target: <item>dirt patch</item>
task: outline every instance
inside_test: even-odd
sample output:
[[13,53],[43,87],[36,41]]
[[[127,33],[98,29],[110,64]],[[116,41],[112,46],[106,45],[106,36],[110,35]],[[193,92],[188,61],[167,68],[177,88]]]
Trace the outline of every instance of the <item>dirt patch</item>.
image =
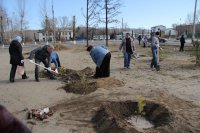
[[119,87],[124,85],[124,83],[123,82],[116,79],[110,77],[106,78],[102,78],[96,79],[92,78],[92,76],[94,73],[92,69],[88,67],[85,68],[85,69],[78,71],[70,69],[66,69],[62,68],[62,70],[59,70],[63,73],[59,76],[61,76],[61,79],[67,84],[62,88],[67,92],[69,92],[77,94],[88,94],[97,90],[97,88],[104,88]]
[[62,81],[64,81],[66,83],[72,82],[76,82],[78,80],[82,80],[80,79],[85,80],[87,80],[83,78],[91,78],[94,73],[95,72],[91,69],[93,68],[87,67],[85,69],[81,70],[78,71],[78,70],[69,69],[61,68],[59,70],[60,75],[56,75],[60,77],[61,77]]
[[107,77],[109,78],[101,78],[96,80],[97,86],[99,88],[108,88],[108,89],[112,87],[121,87],[125,85],[125,83],[124,82],[119,80],[112,77]]
[[78,82],[69,83],[71,84],[65,84],[67,85],[63,87],[66,92],[68,92],[78,94],[88,94],[93,92],[97,90],[97,87],[96,82],[82,82],[76,81]]
[[[95,124],[95,128],[97,132],[101,133],[105,132],[114,133],[124,133],[129,132],[138,133],[145,130],[137,129],[137,127],[134,127],[126,120],[133,115],[137,115],[138,109],[138,103],[136,102],[126,101],[124,102],[111,102],[107,104],[102,106],[99,111],[97,111],[96,115],[92,118],[92,122]],[[150,102],[146,102],[146,104],[143,111],[144,113],[144,117],[155,125],[154,131],[160,131],[161,127],[166,125],[172,121],[173,121],[173,116],[171,112],[169,112],[169,110],[163,106],[155,103]]]
[[69,49],[61,44],[55,43],[57,44],[53,44],[55,52],[56,51],[66,50]]

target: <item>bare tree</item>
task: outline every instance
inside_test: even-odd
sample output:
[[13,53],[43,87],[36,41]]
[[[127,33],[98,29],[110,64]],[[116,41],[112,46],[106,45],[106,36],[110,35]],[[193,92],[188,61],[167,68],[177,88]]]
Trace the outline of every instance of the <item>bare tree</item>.
[[119,15],[120,11],[119,10],[121,6],[121,1],[119,0],[101,0],[101,2],[105,3],[103,4],[99,4],[100,8],[101,6],[101,11],[106,12],[101,14],[106,14],[106,16],[101,18],[100,17],[100,21],[106,24],[106,46],[108,46],[108,24],[113,23],[117,23],[119,22],[117,18],[116,20],[116,16]]
[[193,18],[192,14],[187,14],[186,20],[185,23],[188,24],[192,24]]
[[[192,24],[193,22],[193,13],[188,13],[185,21],[186,24]],[[198,10],[196,14],[195,22],[196,21],[195,23],[200,23],[200,10]]]
[[49,16],[47,6],[47,1],[45,0],[43,0],[43,5],[42,3],[40,12],[42,20],[41,25],[43,27],[45,36],[45,40],[47,43],[48,45],[48,36],[47,38],[49,31],[50,27],[49,20]]
[[6,28],[5,29],[6,25],[7,15],[5,8],[3,6],[3,1],[0,1],[0,34],[1,32],[0,37],[0,44],[4,44],[5,42],[5,38],[4,31]]
[[25,14],[25,0],[18,0],[18,11],[20,19],[20,25],[21,31],[21,35],[23,39],[23,41],[25,41],[24,38],[24,32],[23,31],[24,25],[23,25],[25,21],[24,22]]
[[[89,35],[92,30],[93,31],[94,27],[93,29],[94,26],[95,28],[98,24],[99,13],[97,8],[99,7],[99,0],[87,0],[86,15],[83,13],[84,18],[85,16],[86,22],[86,34],[87,42],[87,46],[89,45],[89,41],[88,41],[89,39]],[[92,32],[92,36],[93,34],[93,32]],[[90,38],[92,38],[91,36]]]
[[62,34],[67,33],[68,29],[68,18],[65,16],[61,17],[59,17],[58,20],[58,38],[57,36],[58,40],[62,41],[60,40],[65,40],[64,36],[61,36],[61,33],[64,33]]

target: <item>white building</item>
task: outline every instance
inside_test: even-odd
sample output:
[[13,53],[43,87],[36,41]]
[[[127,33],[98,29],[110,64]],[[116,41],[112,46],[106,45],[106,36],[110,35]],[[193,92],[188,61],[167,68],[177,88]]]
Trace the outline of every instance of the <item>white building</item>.
[[169,28],[165,30],[165,36],[176,37],[178,33],[177,32],[177,31],[171,28]]
[[[73,31],[69,30],[66,32],[56,32],[56,37],[60,36],[60,39],[64,41],[67,41],[72,39],[73,37]],[[42,41],[46,41],[46,37],[48,41],[52,41],[56,38],[53,36],[53,33],[48,33],[48,36],[46,36],[46,35],[43,31],[39,31],[38,33],[38,37],[40,38],[38,38],[40,42]]]
[[[106,35],[94,35],[93,38],[93,40],[106,40]],[[108,35],[108,39],[110,39],[110,35]]]
[[158,26],[151,27],[152,32],[162,31],[162,32],[166,30],[166,27],[162,25],[158,25]]

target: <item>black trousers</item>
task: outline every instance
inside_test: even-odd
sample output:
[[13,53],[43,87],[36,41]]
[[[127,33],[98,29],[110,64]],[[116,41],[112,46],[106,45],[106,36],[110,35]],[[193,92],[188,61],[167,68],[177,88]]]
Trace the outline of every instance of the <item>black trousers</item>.
[[180,50],[180,51],[184,51],[184,43],[181,43]]
[[[10,82],[14,82],[16,73],[16,70],[18,65],[16,65],[12,64],[10,74]],[[24,75],[23,73],[22,78],[26,77],[26,72],[24,72]],[[22,66],[24,66],[23,64]]]
[[100,68],[98,67],[96,67],[96,72],[95,77],[109,77],[110,75],[110,65],[111,53],[109,53],[111,52],[107,53],[103,60],[102,64],[101,64]]

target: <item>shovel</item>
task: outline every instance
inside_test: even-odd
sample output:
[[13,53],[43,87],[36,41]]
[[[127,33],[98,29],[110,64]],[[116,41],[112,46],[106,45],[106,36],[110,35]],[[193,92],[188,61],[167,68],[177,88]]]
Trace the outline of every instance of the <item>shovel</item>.
[[36,63],[30,60],[29,61],[29,62],[43,68],[47,70],[56,74],[60,74],[56,72],[57,71],[51,70],[50,70],[46,67]]

